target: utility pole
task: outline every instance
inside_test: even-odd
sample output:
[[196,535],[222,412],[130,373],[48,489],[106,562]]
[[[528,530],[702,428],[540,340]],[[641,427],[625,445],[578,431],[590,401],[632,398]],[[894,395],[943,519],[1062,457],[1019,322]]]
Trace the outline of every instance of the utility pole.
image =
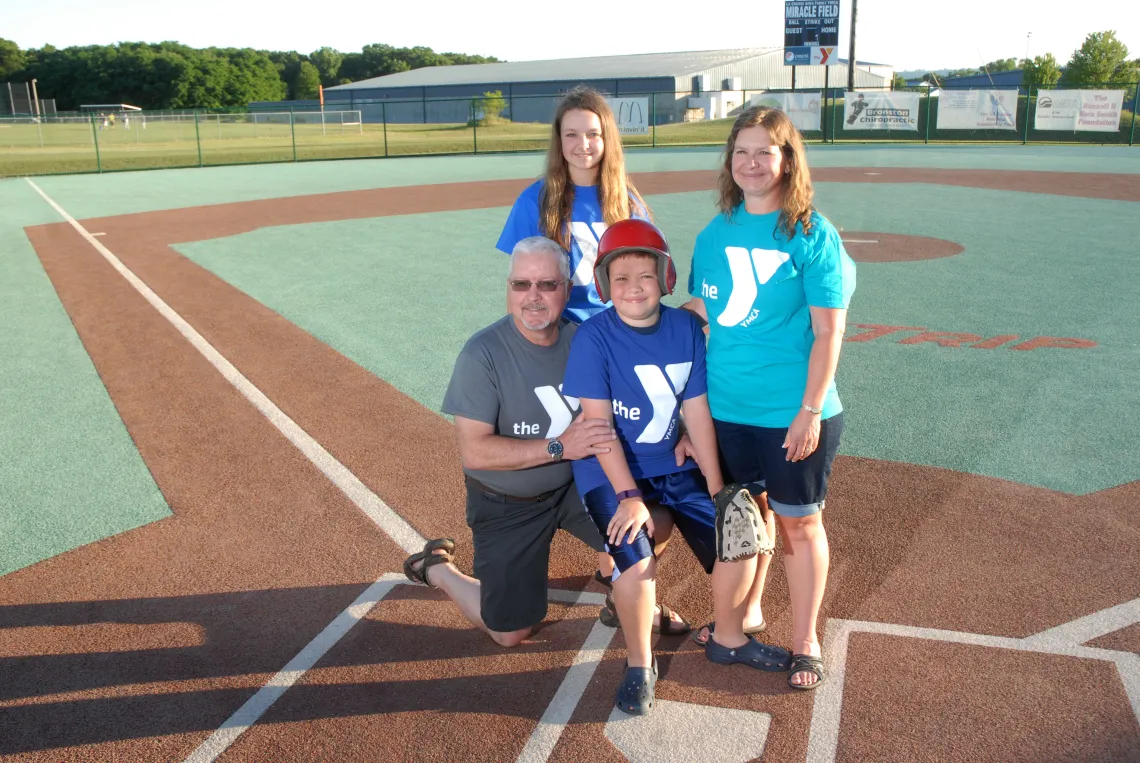
[[855,86],[856,45],[857,0],[851,0],[850,40],[849,47],[848,81],[847,88],[848,92],[854,92]]
[[31,79],[32,94],[34,106],[34,113],[37,118],[40,116],[40,111],[37,88],[36,90],[37,80],[34,78]]

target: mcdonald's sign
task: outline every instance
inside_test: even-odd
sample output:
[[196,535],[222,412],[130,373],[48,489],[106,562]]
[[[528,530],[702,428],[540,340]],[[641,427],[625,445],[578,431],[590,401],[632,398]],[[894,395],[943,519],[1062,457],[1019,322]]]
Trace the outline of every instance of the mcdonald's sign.
[[649,106],[649,97],[634,97],[630,98],[616,97],[608,97],[607,101],[614,114],[618,129],[621,134],[648,134],[650,121]]

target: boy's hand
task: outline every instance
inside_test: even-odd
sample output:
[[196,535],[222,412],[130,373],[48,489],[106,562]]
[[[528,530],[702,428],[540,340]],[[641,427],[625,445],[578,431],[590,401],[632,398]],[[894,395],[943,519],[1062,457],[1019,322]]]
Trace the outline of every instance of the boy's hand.
[[644,525],[647,533],[651,537],[656,533],[651,515],[642,498],[627,498],[620,503],[616,512],[607,528],[608,540],[611,545],[618,545],[623,537],[628,536],[626,543],[632,544],[640,528]]
[[558,438],[563,446],[563,459],[570,460],[578,460],[602,453],[608,453],[610,449],[605,444],[618,439],[611,422],[605,419],[587,419],[583,416],[579,416]]

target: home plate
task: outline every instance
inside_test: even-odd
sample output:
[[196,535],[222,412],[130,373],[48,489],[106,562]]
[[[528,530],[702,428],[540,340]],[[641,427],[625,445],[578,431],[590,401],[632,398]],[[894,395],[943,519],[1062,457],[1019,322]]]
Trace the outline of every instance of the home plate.
[[679,760],[714,760],[720,763],[733,763],[753,760],[762,756],[772,715],[765,713],[671,701],[657,700],[652,711],[647,716],[631,716],[614,707],[605,726],[605,735],[626,758],[634,763],[673,763]]

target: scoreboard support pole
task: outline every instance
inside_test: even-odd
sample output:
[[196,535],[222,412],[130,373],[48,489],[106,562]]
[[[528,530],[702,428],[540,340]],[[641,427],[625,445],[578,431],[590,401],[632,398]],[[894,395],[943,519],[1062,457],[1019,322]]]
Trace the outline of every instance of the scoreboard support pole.
[[856,56],[856,33],[857,11],[857,0],[851,0],[851,13],[848,74],[847,92],[853,92],[855,89],[855,68],[857,59]]

